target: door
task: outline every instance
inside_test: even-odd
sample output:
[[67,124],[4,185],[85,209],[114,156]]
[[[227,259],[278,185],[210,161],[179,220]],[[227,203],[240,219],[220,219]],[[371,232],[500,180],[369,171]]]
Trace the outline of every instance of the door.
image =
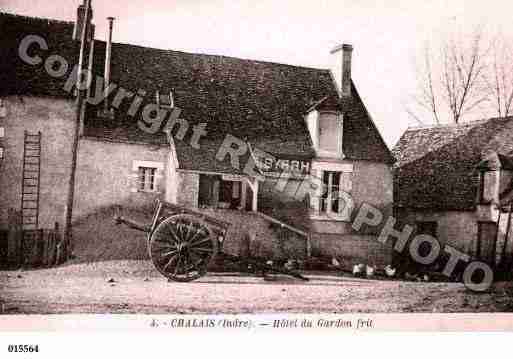
[[497,240],[497,224],[494,222],[478,222],[478,233],[476,253],[477,258],[480,260],[493,265],[495,261],[495,257]]

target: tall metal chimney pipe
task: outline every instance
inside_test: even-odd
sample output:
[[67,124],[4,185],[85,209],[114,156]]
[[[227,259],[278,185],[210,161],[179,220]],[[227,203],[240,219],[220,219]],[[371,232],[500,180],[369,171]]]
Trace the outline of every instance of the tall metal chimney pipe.
[[[108,17],[107,19],[109,22],[109,32],[106,47],[104,78],[105,89],[106,91],[110,83],[111,62],[112,44],[113,22],[115,18],[113,17]],[[105,105],[105,111],[108,111],[109,108],[108,103],[108,99],[106,98],[104,103]]]

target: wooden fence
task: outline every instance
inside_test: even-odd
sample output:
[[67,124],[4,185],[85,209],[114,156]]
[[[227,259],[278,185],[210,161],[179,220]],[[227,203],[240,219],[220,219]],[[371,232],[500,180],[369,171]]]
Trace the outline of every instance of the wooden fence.
[[68,249],[66,243],[63,239],[57,222],[53,229],[22,230],[17,213],[10,212],[9,229],[0,233],[0,262],[2,267],[7,269],[28,268],[39,268],[50,267],[64,263],[68,257]]

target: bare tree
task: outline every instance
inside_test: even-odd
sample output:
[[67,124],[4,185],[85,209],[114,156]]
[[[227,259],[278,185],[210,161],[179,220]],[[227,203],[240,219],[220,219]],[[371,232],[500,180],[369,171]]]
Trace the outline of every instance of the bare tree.
[[511,44],[507,43],[502,36],[498,36],[494,41],[491,47],[491,51],[490,62],[487,76],[485,76],[485,82],[492,106],[499,117],[510,116],[513,112],[513,57]]
[[[424,54],[422,66],[417,65],[418,93],[413,98],[414,104],[422,109],[432,116],[432,118],[438,125],[440,122],[437,105],[438,99],[438,94],[435,90],[433,79],[433,71],[431,63],[431,51],[429,46],[427,43],[424,48]],[[423,123],[420,115],[415,110],[409,107],[406,110],[410,117],[419,123]]]
[[[478,109],[488,101],[488,92],[484,90],[484,78],[487,68],[486,58],[489,50],[483,45],[481,30],[474,32],[470,42],[449,39],[444,42],[438,52],[433,52],[428,43],[425,47],[422,65],[417,67],[417,72],[419,84],[418,92],[414,97],[414,102],[422,110],[428,113],[432,120],[439,125],[443,119],[455,123],[459,123],[465,115],[469,115]],[[410,109],[406,109],[408,113],[417,120],[422,117]]]

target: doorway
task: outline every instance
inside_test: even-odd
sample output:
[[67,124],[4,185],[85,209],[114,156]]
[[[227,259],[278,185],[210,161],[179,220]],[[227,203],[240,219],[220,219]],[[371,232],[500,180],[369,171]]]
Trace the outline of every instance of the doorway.
[[478,222],[478,230],[476,250],[476,257],[480,260],[491,265],[495,265],[495,260],[497,240],[497,223],[493,222]]

